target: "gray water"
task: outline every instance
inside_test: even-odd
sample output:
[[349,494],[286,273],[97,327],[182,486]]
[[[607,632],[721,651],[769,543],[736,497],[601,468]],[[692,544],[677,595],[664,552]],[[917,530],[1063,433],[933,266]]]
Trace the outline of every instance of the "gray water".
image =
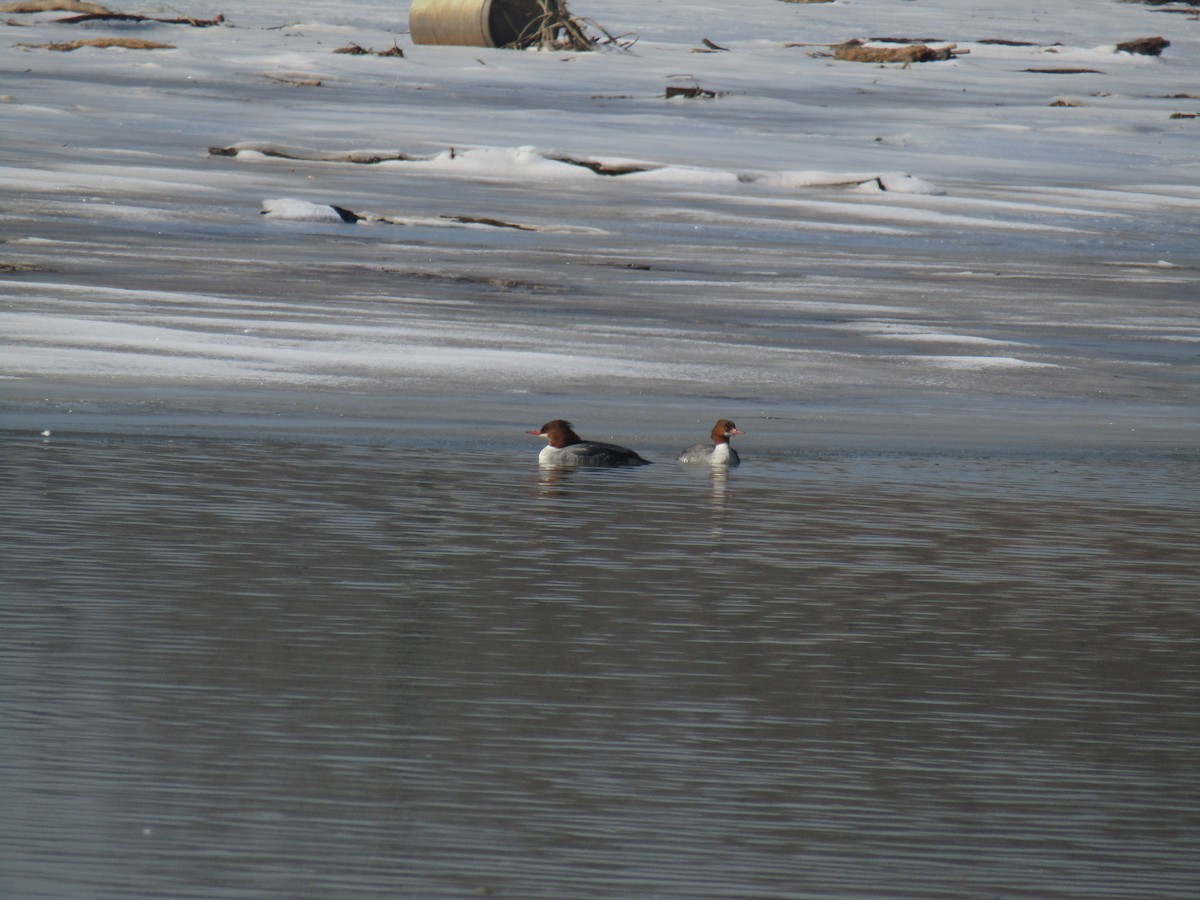
[[725,476],[666,462],[636,470],[539,473],[531,444],[494,442],[427,453],[392,436],[338,441],[326,435],[71,435],[44,440],[10,432],[3,442],[0,787],[0,895],[7,897],[682,897],[1192,897],[1199,883],[1200,574],[1195,456],[1175,452],[759,451],[742,438],[744,465]]

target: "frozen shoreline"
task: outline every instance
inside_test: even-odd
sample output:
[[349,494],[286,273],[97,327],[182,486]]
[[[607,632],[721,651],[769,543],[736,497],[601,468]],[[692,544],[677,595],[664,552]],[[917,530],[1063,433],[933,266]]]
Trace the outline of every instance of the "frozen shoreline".
[[[659,8],[613,0],[577,10],[642,38],[631,53],[560,54],[403,45],[404,59],[337,56],[331,49],[349,41],[384,46],[404,24],[393,4],[263,4],[219,29],[155,28],[179,49],[161,52],[20,50],[6,55],[4,115],[17,138],[1,150],[3,394],[9,420],[82,402],[133,408],[270,410],[307,390],[335,415],[357,408],[363,394],[410,409],[433,402],[452,421],[477,408],[600,410],[652,396],[658,409],[726,398],[747,412],[817,408],[885,424],[896,410],[938,408],[943,432],[979,433],[974,409],[1009,411],[997,434],[1023,434],[1022,407],[1048,409],[1046,432],[1102,443],[1111,418],[1196,446],[1188,411],[1200,379],[1195,298],[1200,279],[1200,202],[1194,121],[1168,117],[1196,100],[1174,99],[1200,72],[1200,24],[1120,2],[1048,26],[1018,3],[999,14],[955,4],[753,4],[735,20],[704,6],[686,24]],[[972,52],[956,60],[903,67],[836,62],[783,43],[934,32]],[[356,225],[262,217],[263,202],[284,200],[283,215],[336,205],[370,217]],[[1162,30],[1173,43],[1161,59],[1114,53],[1107,41]],[[26,44],[83,32],[39,15],[3,35]],[[661,90],[679,73],[723,93],[708,101],[664,101]],[[563,155],[648,170],[612,178],[557,159]],[[420,156],[368,165],[337,160],[371,147]],[[1024,72],[1044,61],[1103,71],[1066,77]],[[1036,41],[1034,48],[970,43],[983,36]],[[283,72],[318,75],[319,88],[279,82]],[[310,148],[305,159],[261,155],[271,147]],[[730,47],[729,53],[693,54],[702,36]],[[1064,92],[1081,99],[1079,108],[1050,106]],[[233,156],[210,155],[208,147],[245,148]]]

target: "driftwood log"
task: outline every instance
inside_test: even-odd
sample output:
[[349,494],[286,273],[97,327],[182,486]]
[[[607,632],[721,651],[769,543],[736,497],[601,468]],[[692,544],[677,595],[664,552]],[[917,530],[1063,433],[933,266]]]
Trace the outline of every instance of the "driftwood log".
[[136,38],[107,37],[86,39],[63,42],[53,42],[45,44],[21,44],[17,46],[35,49],[45,49],[53,51],[68,52],[85,47],[94,47],[103,49],[112,48],[117,48],[141,50],[176,49],[173,45]]
[[879,47],[867,46],[861,39],[852,39],[841,44],[832,46],[834,58],[838,60],[871,63],[911,63],[948,60],[969,52],[968,50],[957,50],[955,44],[934,48],[924,44],[912,44],[896,47]]
[[336,49],[332,52],[336,54],[355,55],[355,56],[370,55],[385,57],[404,58],[404,51],[394,42],[393,47],[383,51],[376,51],[370,48],[364,48],[356,43],[352,43]]
[[76,0],[20,0],[20,2],[14,2],[0,5],[0,13],[23,14],[53,11],[100,14],[111,13],[108,9],[98,4]]
[[1117,44],[1116,49],[1120,51],[1144,55],[1159,56],[1163,50],[1170,46],[1170,42],[1160,36],[1155,36],[1135,39]]
[[288,148],[252,142],[243,145],[226,147],[212,146],[208,148],[209,155],[220,157],[235,157],[243,151],[257,153],[268,157],[299,161],[330,162],[343,162],[368,165],[388,161],[426,161],[433,158],[429,156],[424,157],[412,156],[399,151],[383,153],[372,151],[357,151],[325,153],[298,148]]
[[59,24],[75,24],[100,21],[108,21],[130,23],[178,24],[194,27],[212,27],[224,23],[224,17],[221,13],[210,19],[197,19],[192,17],[182,16],[174,18],[159,18],[136,14],[130,14],[105,11],[103,12],[90,12],[55,20]]

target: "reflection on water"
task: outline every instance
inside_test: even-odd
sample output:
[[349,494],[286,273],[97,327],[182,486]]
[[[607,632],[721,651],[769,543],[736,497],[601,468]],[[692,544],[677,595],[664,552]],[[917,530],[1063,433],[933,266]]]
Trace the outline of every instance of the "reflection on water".
[[1200,691],[1195,463],[1187,460],[836,456],[751,461],[730,473],[662,463],[636,470],[545,473],[527,458],[483,451],[425,458],[385,447],[241,441],[140,442],[60,439],[4,442],[3,548],[0,896],[396,897],[1192,896],[1199,879],[1196,748]]
[[708,474],[711,480],[711,486],[710,497],[712,513],[712,521],[710,532],[712,536],[718,537],[723,533],[724,519],[728,486],[728,468],[723,466],[712,466]]

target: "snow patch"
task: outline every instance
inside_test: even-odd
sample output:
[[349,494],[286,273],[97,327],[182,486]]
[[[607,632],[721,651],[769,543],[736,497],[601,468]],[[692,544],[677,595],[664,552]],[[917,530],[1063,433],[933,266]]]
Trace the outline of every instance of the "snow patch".
[[262,200],[262,215],[271,218],[292,221],[345,223],[355,221],[358,217],[348,218],[342,208],[291,198],[280,198]]
[[879,192],[930,195],[938,196],[947,193],[942,189],[928,181],[918,177],[907,174],[883,174],[864,182],[856,189],[866,193],[881,193]]

